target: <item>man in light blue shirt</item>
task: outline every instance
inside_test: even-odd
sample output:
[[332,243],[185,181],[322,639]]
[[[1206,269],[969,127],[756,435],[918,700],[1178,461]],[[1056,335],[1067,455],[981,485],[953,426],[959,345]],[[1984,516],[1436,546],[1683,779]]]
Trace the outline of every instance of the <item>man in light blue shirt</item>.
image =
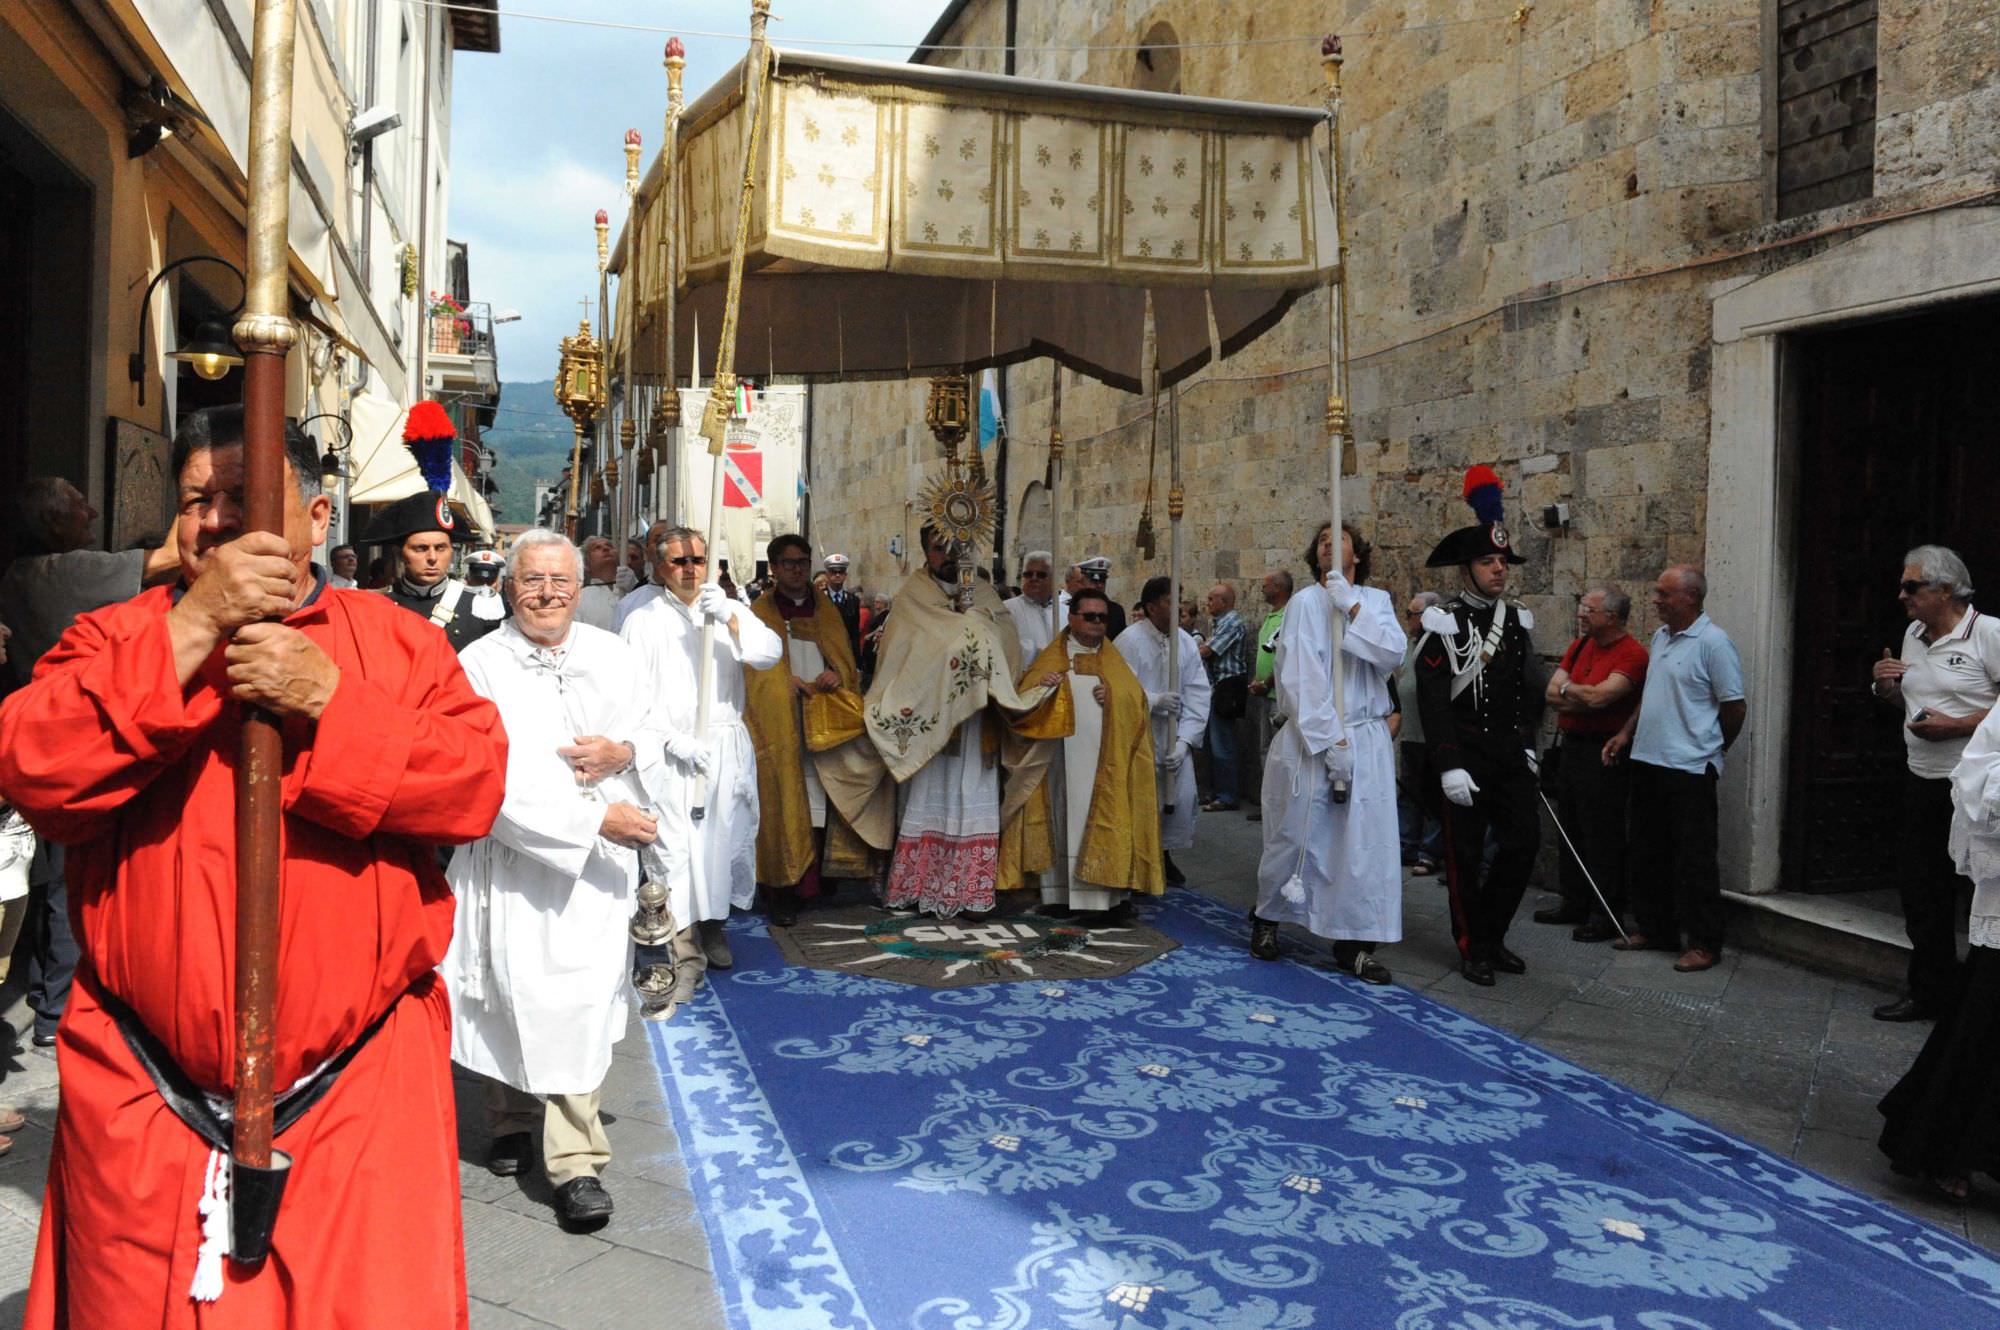
[[1717,857],[1716,787],[1727,750],[1741,731],[1746,712],[1740,657],[1726,633],[1703,613],[1707,580],[1697,568],[1680,564],[1664,570],[1654,588],[1654,608],[1663,625],[1655,633],[1640,707],[1603,749],[1607,764],[1629,751],[1633,767],[1631,848],[1638,931],[1613,944],[1616,949],[1682,951],[1674,968],[1683,973],[1712,969],[1720,957],[1724,925]]

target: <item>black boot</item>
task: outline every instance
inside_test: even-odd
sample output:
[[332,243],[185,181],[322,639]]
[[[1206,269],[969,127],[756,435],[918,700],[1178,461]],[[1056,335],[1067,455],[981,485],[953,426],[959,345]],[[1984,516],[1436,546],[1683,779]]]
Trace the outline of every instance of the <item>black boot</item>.
[[1172,859],[1170,854],[1163,851],[1163,873],[1166,884],[1172,886],[1183,886],[1186,882],[1185,876]]
[[1252,928],[1249,950],[1254,958],[1267,961],[1277,961],[1280,957],[1279,924],[1259,917],[1253,910],[1249,916]]

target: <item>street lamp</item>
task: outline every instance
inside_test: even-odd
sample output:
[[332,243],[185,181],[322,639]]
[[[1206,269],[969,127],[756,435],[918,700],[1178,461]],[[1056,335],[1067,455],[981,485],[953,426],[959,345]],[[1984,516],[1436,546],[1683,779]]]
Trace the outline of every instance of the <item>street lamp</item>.
[[[229,332],[229,324],[243,308],[243,300],[240,295],[236,306],[220,321],[206,321],[198,326],[194,338],[170,353],[169,358],[190,365],[199,377],[209,381],[220,380],[229,369],[243,364],[243,359]],[[147,316],[151,295],[167,275],[180,267],[199,262],[214,263],[229,269],[243,284],[245,275],[234,264],[212,255],[192,255],[167,264],[148,282],[139,311],[139,348],[128,359],[128,374],[131,382],[138,387],[138,402],[144,405],[147,332]]]
[[341,482],[353,479],[343,454],[351,454],[352,442],[352,426],[348,420],[336,412],[321,412],[297,422],[301,432],[308,425],[320,419],[331,419],[343,434],[341,442],[329,442],[320,460],[320,471],[324,487],[331,490]]

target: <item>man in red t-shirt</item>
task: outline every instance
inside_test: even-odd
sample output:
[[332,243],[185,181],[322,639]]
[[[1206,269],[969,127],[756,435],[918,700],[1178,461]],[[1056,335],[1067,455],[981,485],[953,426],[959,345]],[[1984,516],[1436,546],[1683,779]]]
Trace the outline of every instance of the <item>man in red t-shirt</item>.
[[[1564,826],[1614,912],[1624,909],[1629,778],[1626,765],[1605,760],[1604,743],[1621,728],[1639,702],[1648,662],[1647,649],[1626,631],[1631,601],[1618,587],[1606,585],[1590,588],[1579,600],[1577,619],[1580,634],[1567,648],[1546,689],[1547,706],[1557,713],[1560,745],[1556,770],[1559,807]],[[1605,941],[1619,934],[1592,891],[1574,854],[1566,848],[1560,860],[1561,903],[1535,911],[1537,923],[1576,925],[1571,936],[1580,941]]]

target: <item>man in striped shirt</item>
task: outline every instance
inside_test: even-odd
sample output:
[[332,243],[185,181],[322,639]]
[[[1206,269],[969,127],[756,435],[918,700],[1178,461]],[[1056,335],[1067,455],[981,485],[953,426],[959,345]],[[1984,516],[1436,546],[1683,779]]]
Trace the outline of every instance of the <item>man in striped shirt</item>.
[[1236,608],[1236,590],[1228,583],[1217,583],[1207,594],[1207,607],[1211,616],[1211,636],[1199,649],[1211,682],[1211,706],[1207,734],[1210,764],[1211,799],[1203,811],[1235,811],[1238,807],[1239,727],[1246,712],[1252,645],[1250,635]]

